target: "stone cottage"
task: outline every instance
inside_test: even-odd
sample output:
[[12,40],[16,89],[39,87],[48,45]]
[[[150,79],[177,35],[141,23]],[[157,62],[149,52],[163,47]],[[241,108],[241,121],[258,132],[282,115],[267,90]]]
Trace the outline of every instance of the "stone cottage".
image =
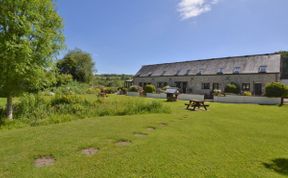
[[158,89],[168,85],[178,87],[182,93],[209,94],[215,89],[224,91],[226,85],[232,82],[237,83],[240,87],[242,91],[249,91],[254,95],[260,96],[264,94],[266,84],[273,82],[287,82],[288,74],[287,60],[282,57],[281,53],[272,53],[268,54],[265,54],[242,56],[218,58],[170,63],[148,65],[144,65],[137,73],[134,77],[133,83],[143,87],[148,84],[154,84]]

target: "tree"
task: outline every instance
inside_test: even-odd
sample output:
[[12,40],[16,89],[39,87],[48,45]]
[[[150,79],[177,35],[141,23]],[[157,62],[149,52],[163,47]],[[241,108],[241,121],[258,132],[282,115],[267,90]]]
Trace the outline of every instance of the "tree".
[[281,105],[285,104],[284,103],[284,98],[287,97],[288,97],[288,86],[285,85],[279,82],[274,82],[272,83],[271,83],[267,85],[266,84],[265,91],[265,95],[268,97],[281,97]]
[[281,72],[282,70],[281,75],[281,79],[288,79],[288,51],[280,51],[281,57]]
[[68,84],[69,83],[73,81],[73,79],[72,75],[68,74],[63,74],[57,73],[56,76],[56,85],[57,87]]
[[53,62],[53,58],[57,55],[58,51],[63,48],[64,37],[62,32],[63,26],[61,17],[56,13],[53,2],[50,0],[0,0],[0,83],[0,97],[7,97],[6,113],[9,120],[13,118],[12,98],[32,89],[41,88],[47,73],[51,68]]
[[274,83],[267,84],[265,88],[265,95],[269,97],[286,97],[288,94],[288,90],[287,86],[281,83],[277,82],[272,82]]
[[93,60],[90,54],[79,49],[75,49],[75,50],[70,51],[65,55],[63,59],[58,61],[57,66],[61,74],[70,74],[72,75],[74,80],[81,82],[86,82],[86,83],[90,82],[93,76],[93,71],[94,65]]

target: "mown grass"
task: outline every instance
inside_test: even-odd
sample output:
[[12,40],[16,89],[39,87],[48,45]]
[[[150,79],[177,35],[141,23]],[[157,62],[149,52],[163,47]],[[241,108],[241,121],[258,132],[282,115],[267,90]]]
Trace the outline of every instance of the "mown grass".
[[0,98],[0,106],[4,106],[5,104],[6,103],[4,98]]
[[[195,112],[184,110],[184,102],[168,103],[161,101],[173,109],[171,114],[162,113],[125,116],[109,116],[78,120],[61,124],[11,130],[0,132],[0,177],[99,177],[103,178],[110,177],[211,177],[226,177],[230,178],[237,177],[260,177],[287,177],[288,147],[288,107],[249,105],[240,105],[211,103],[208,112],[201,111]],[[32,164],[37,155],[52,155],[56,160],[55,165],[43,168],[37,168]],[[81,148],[93,147],[101,149],[98,153],[90,158],[81,154]],[[115,145],[118,140],[130,140],[131,144],[123,147]],[[148,135],[140,138],[135,136],[135,132],[147,133]],[[155,131],[147,130],[147,127],[155,127]]]

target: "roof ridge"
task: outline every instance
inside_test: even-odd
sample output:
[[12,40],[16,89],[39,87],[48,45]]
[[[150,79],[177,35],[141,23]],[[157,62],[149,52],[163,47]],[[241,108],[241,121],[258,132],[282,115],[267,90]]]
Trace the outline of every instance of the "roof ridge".
[[163,65],[168,64],[184,63],[191,62],[207,61],[216,60],[232,59],[237,58],[243,58],[254,57],[261,56],[276,55],[281,53],[279,52],[276,52],[272,53],[267,53],[261,54],[245,55],[234,56],[222,57],[212,58],[204,59],[190,60],[175,62],[171,62],[158,64],[154,64],[142,65],[142,67],[151,66]]

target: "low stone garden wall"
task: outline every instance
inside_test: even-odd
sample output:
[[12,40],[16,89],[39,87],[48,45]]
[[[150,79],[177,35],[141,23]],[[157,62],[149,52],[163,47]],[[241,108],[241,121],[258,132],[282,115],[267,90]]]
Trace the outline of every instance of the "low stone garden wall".
[[139,96],[141,95],[137,92],[127,92],[127,96]]
[[[179,96],[178,94],[178,99],[181,100],[198,100],[203,101],[204,99],[204,95],[200,95],[186,94],[180,94]],[[166,99],[166,95],[165,93],[157,94],[147,93],[146,96],[150,98],[159,98]]]
[[189,94],[180,94],[178,97],[178,99],[183,100],[193,100],[204,101],[204,95]]
[[235,103],[252,104],[257,104],[270,105],[274,105],[282,103],[280,98],[273,98],[263,97],[245,96],[238,96],[228,95],[224,97],[214,96],[214,102],[227,103]]
[[286,85],[288,85],[288,79],[284,80],[281,80],[281,84],[282,83]]
[[[258,97],[252,96],[243,96],[231,95],[228,95],[224,96],[214,96],[214,102],[225,103],[231,103],[250,104],[254,104],[273,105],[277,105],[281,103],[281,99],[279,98]],[[179,100],[195,100],[204,101],[204,95],[188,94],[180,94],[178,97]],[[145,97],[152,98],[166,99],[166,95],[165,93],[157,94],[151,93],[147,93]],[[139,96],[141,95],[137,92],[127,92],[127,96]],[[285,101],[286,104],[287,100],[287,98]]]
[[157,98],[166,99],[166,94],[164,93],[157,94],[151,93],[147,93],[146,96],[150,98]]

